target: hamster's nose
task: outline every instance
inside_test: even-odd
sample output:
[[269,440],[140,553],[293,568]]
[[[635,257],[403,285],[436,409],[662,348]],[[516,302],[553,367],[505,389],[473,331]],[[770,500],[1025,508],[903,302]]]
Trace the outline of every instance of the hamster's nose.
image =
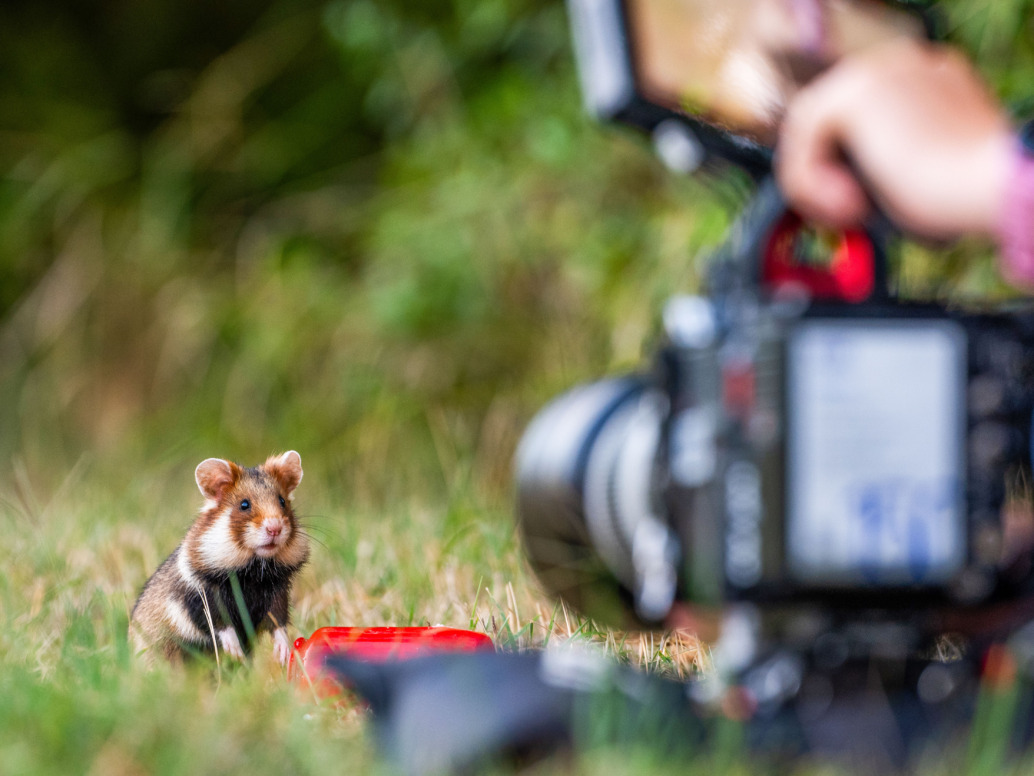
[[282,533],[282,525],[278,522],[276,523],[270,523],[265,525],[265,532],[270,539],[275,539]]

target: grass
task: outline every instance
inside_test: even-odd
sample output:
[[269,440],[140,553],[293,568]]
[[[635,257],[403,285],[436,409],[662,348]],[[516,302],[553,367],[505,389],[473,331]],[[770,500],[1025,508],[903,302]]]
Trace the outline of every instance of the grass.
[[[260,641],[251,665],[206,661],[179,671],[162,666],[148,672],[130,658],[126,637],[129,610],[142,582],[179,540],[200,500],[192,481],[192,465],[135,473],[131,484],[116,490],[99,484],[95,465],[83,463],[53,492],[43,492],[24,480],[7,492],[0,511],[0,528],[7,538],[0,556],[0,614],[7,625],[0,633],[0,758],[4,774],[132,774],[392,772],[376,750],[365,715],[353,705],[339,706],[315,699],[306,687],[291,685],[273,660],[271,640]],[[480,496],[468,485],[440,501],[407,494],[373,510],[354,494],[334,487],[332,475],[314,462],[298,491],[297,504],[314,542],[312,560],[298,579],[294,597],[292,638],[324,625],[448,625],[488,632],[501,649],[527,649],[570,638],[587,643],[616,659],[671,676],[688,676],[708,665],[708,653],[698,642],[673,635],[622,633],[602,629],[542,597],[524,565],[505,498]],[[743,758],[742,742],[734,728],[713,730],[715,751],[688,761],[667,758],[607,716],[594,721],[605,732],[616,724],[621,735],[597,733],[578,760],[549,760],[535,774],[757,773],[760,765]],[[980,734],[968,744],[966,774],[1022,772],[1027,760],[1006,769],[1000,731],[1008,728],[1017,697],[1014,692],[982,697]],[[794,772],[831,774],[837,771],[804,765]],[[942,772],[936,762],[923,773]]]
[[[7,538],[1,556],[0,613],[7,625],[0,636],[0,757],[4,774],[133,773],[320,773],[328,771],[370,773],[385,767],[373,749],[363,715],[353,707],[317,703],[304,689],[289,684],[273,657],[271,640],[260,641],[251,666],[206,662],[182,672],[163,668],[148,673],[130,657],[126,636],[129,612],[141,584],[179,540],[201,500],[192,483],[192,465],[156,475],[138,471],[131,486],[118,491],[96,486],[89,464],[83,464],[53,493],[40,493],[24,481],[4,498],[0,526]],[[526,572],[504,504],[431,504],[400,498],[380,511],[359,505],[346,493],[335,496],[313,465],[299,489],[297,502],[314,543],[312,560],[298,580],[294,596],[292,639],[326,625],[448,625],[488,632],[502,648],[523,649],[570,637],[593,643],[622,659],[676,673],[694,669],[698,645],[667,637],[616,634],[600,630],[542,597]]]

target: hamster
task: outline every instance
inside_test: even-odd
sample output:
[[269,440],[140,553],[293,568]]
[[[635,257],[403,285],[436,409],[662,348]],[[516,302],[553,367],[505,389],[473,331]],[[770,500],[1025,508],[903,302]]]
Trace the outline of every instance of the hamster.
[[[212,652],[216,649],[241,660],[252,650],[239,600],[243,602],[254,633],[272,632],[275,659],[285,665],[291,652],[286,627],[289,622],[289,597],[293,578],[309,558],[309,543],[292,508],[293,494],[303,475],[299,453],[291,450],[250,469],[222,459],[210,458],[198,465],[194,475],[205,502],[185,538],[145,584],[132,610],[129,631],[130,645],[152,662],[156,655],[177,663],[192,652]],[[235,579],[240,593],[234,593]]]

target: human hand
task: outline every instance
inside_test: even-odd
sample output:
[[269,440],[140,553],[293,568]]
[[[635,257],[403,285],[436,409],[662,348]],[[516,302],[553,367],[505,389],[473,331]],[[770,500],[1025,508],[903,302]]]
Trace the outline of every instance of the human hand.
[[839,228],[861,225],[875,204],[901,228],[919,236],[937,239],[954,238],[967,233],[991,234],[1000,218],[1013,144],[1011,129],[1005,114],[963,55],[948,47],[922,42],[898,40],[842,60],[801,90],[790,104],[781,127],[776,153],[776,175],[789,204],[804,217],[819,224]]

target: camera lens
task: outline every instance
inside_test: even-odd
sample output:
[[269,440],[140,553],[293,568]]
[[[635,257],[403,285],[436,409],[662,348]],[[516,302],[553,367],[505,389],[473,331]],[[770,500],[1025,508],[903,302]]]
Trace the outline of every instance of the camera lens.
[[668,405],[663,393],[643,377],[634,376],[600,381],[574,388],[547,405],[534,419],[524,435],[517,454],[517,513],[530,563],[547,590],[594,619],[610,625],[627,626],[640,619],[661,618],[670,605],[675,581],[652,573],[661,565],[650,561],[665,549],[656,550],[658,520],[656,475],[662,423]]

